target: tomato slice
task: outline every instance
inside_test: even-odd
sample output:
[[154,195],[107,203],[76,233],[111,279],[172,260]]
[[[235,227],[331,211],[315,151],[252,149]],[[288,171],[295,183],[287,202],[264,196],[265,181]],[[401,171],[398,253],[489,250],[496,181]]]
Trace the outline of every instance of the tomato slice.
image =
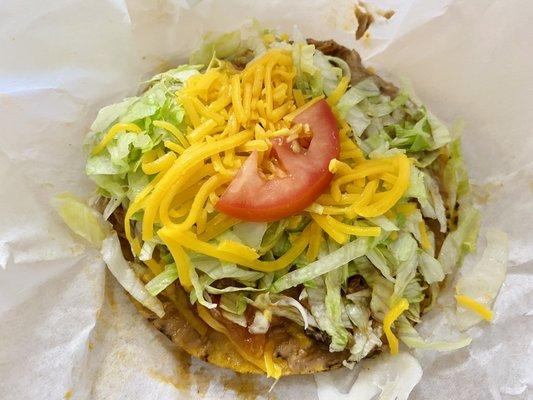
[[284,138],[278,137],[273,140],[273,152],[287,173],[287,177],[267,180],[260,176],[258,169],[258,155],[255,151],[247,159],[216,205],[218,211],[246,221],[275,221],[299,213],[311,204],[318,198],[331,181],[333,175],[328,170],[329,162],[334,158],[338,157],[340,151],[339,136],[336,120],[329,106],[325,100],[321,100],[296,116],[292,122],[306,124],[310,127],[313,135],[308,148],[305,152],[299,153],[294,152]]

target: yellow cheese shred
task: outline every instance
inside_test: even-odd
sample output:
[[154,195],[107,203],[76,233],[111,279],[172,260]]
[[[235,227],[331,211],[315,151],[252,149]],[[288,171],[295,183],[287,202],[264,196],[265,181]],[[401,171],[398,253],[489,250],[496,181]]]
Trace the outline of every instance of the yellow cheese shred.
[[401,154],[395,157],[398,163],[398,177],[391,190],[383,193],[383,198],[369,205],[361,207],[354,207],[355,213],[366,218],[376,217],[383,214],[392,208],[405,192],[409,186],[410,176],[410,163],[408,159],[405,155]]
[[206,242],[216,237],[240,222],[237,218],[231,217],[220,213],[207,222],[204,232],[200,235],[198,237],[199,240]]
[[359,236],[368,236],[375,237],[380,235],[381,231],[381,227],[360,226],[356,226],[345,224],[332,217],[329,214],[326,219],[330,226],[345,234]]
[[189,291],[192,287],[192,283],[189,271],[192,266],[189,258],[183,249],[180,245],[174,242],[168,242],[163,239],[164,243],[168,248],[175,262],[178,273],[178,277],[181,284],[185,290]]
[[458,305],[476,313],[484,319],[488,321],[492,321],[493,317],[493,312],[482,304],[470,297],[465,295],[455,295],[456,300]]
[[391,355],[395,355],[398,354],[399,348],[399,343],[397,338],[392,331],[392,324],[399,318],[401,314],[409,308],[409,302],[404,298],[402,298],[388,311],[383,320],[383,329],[387,339],[389,346]]
[[421,244],[422,248],[427,250],[431,248],[431,245],[424,221],[420,221],[419,223],[419,227],[421,239]]
[[163,142],[165,147],[172,151],[177,153],[179,154],[183,154],[185,150],[184,148],[177,144],[171,141],[168,140]]
[[306,261],[311,262],[315,261],[318,257],[322,240],[322,236],[321,229],[319,225],[314,222],[311,227],[310,240],[306,255],[308,260]]
[[345,76],[343,76],[340,81],[338,85],[334,90],[328,97],[327,101],[330,106],[335,106],[346,91],[350,82],[349,78]]
[[94,156],[101,152],[113,139],[119,132],[131,132],[138,133],[142,132],[142,129],[136,125],[132,123],[117,123],[111,127],[101,140],[93,149],[91,154]]
[[262,272],[274,272],[289,266],[304,250],[307,246],[309,242],[310,227],[308,226],[292,244],[291,248],[279,258],[273,261],[250,260],[239,255],[219,250],[215,245],[201,241],[193,234],[187,231],[183,232],[169,227],[163,227],[158,232],[158,236],[166,243],[175,243],[185,247],[193,251],[207,255],[221,260],[238,264]]
[[248,246],[241,243],[229,240],[222,240],[217,247],[219,251],[235,254],[245,258],[251,261],[259,259],[259,254],[255,250]]
[[314,213],[310,213],[312,218],[318,225],[323,230],[336,242],[340,244],[345,244],[348,240],[348,235],[345,233],[340,231],[334,227],[330,224],[325,216],[319,215]]
[[165,121],[160,120],[156,120],[151,123],[155,126],[166,130],[173,134],[180,143],[185,148],[189,147],[189,143],[185,136],[184,135],[177,127],[170,123]]
[[173,152],[169,152],[161,157],[151,162],[143,163],[141,167],[143,172],[148,175],[152,175],[169,169],[176,159],[176,154]]
[[189,213],[186,219],[182,222],[178,224],[171,224],[175,229],[184,230],[190,229],[194,225],[198,219],[202,208],[211,192],[222,184],[228,182],[232,178],[227,176],[222,175],[218,174],[211,177],[203,184],[195,196]]
[[282,368],[274,359],[275,342],[271,338],[266,341],[264,352],[264,362],[266,370],[267,376],[275,379],[279,379],[282,374]]
[[[147,199],[142,225],[142,236],[143,240],[150,240],[153,236],[153,226],[158,209],[160,205],[168,210],[168,206],[172,200],[173,196],[180,188],[193,168],[207,158],[215,154],[235,147],[246,142],[253,134],[248,131],[243,131],[232,136],[210,143],[206,143],[199,147],[192,146],[187,149],[185,153],[178,158],[170,169],[165,174],[159,183],[155,186],[153,191]],[[166,196],[168,205],[162,204],[163,197]]]

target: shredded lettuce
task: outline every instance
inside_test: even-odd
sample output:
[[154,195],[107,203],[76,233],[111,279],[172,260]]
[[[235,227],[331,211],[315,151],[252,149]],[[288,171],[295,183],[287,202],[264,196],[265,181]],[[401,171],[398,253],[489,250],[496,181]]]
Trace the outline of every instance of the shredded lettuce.
[[178,272],[175,264],[170,264],[166,266],[164,271],[159,274],[147,283],[145,287],[149,294],[153,296],[156,296],[165,289],[178,279]]
[[68,193],[64,193],[52,199],[52,204],[63,220],[72,231],[86,240],[97,248],[101,247],[103,241],[109,233],[110,229],[110,225],[103,219],[102,215],[79,199]]
[[274,315],[286,318],[302,326],[306,329],[310,326],[317,327],[316,322],[313,317],[299,301],[291,297],[282,294],[262,293],[255,297],[255,299],[250,303],[255,307],[261,310],[269,310]]
[[366,238],[361,238],[347,244],[312,263],[302,268],[290,272],[286,274],[272,284],[271,292],[276,293],[280,292],[289,288],[313,279],[346,264],[356,258],[364,255],[368,247],[368,242]]
[[[342,268],[338,268],[325,274],[324,279],[326,292],[324,300],[327,314],[329,318],[333,323],[336,328],[343,326],[342,316],[345,312],[344,305],[341,294],[341,285],[343,281],[343,274]],[[309,289],[313,291],[318,289]],[[351,328],[351,324],[347,326]]]
[[377,96],[381,95],[379,89],[375,83],[372,78],[368,78],[359,82],[346,91],[339,101],[337,105],[337,109],[339,113],[342,117],[346,117],[347,113],[358,104],[367,97]]
[[240,29],[235,31],[229,32],[219,36],[207,35],[204,39],[198,50],[194,51],[191,55],[189,59],[190,64],[200,64],[207,65],[214,56],[221,59],[235,57],[246,50],[245,45],[241,38],[241,33]]
[[472,206],[460,207],[459,217],[457,229],[449,234],[444,241],[441,248],[438,256],[438,260],[441,264],[445,273],[449,273],[454,270],[466,252],[475,249],[475,245],[477,241],[477,236],[479,229],[481,217],[479,211]]
[[469,185],[467,172],[463,162],[460,143],[459,139],[456,139],[451,142],[449,148],[450,158],[447,162],[443,172],[443,184],[447,194],[447,200],[446,204],[453,217],[455,205],[462,196],[466,195],[469,190]]
[[472,340],[470,337],[461,337],[457,339],[449,341],[438,341],[428,342],[420,336],[420,335],[407,319],[405,317],[401,317],[397,322],[398,335],[401,341],[406,344],[409,348],[422,349],[428,349],[440,351],[450,351],[462,348],[468,346]]
[[[359,362],[370,354],[370,352],[382,345],[382,342],[380,338],[382,335],[382,327],[378,327],[374,330],[371,329],[365,332],[356,331],[353,336],[354,336],[354,345],[350,349],[350,355],[346,363],[355,363]],[[344,364],[349,367],[349,364]]]
[[131,97],[127,98],[121,102],[107,106],[101,109],[98,113],[96,118],[92,124],[90,128],[92,132],[101,132],[105,130],[118,120],[121,116],[125,114],[128,109],[139,97]]
[[117,234],[113,233],[104,239],[102,243],[101,252],[104,261],[113,275],[125,290],[136,300],[148,309],[155,313],[160,318],[164,316],[165,312],[162,304],[157,298],[152,296],[145,287],[143,283],[130,266],[123,256],[121,246]]
[[346,328],[341,323],[340,318],[334,320],[328,311],[326,303],[326,288],[322,277],[315,278],[316,288],[307,288],[308,297],[308,301],[311,309],[311,313],[315,319],[319,328],[330,335],[331,341],[329,349],[333,352],[344,350],[346,348],[350,335]]
[[102,151],[95,155],[89,154],[86,166],[86,174],[99,186],[99,194],[113,199],[113,205],[106,210],[106,217],[110,215],[114,210],[126,197],[131,201],[141,189],[148,184],[150,178],[140,170],[139,166],[142,154],[159,146],[163,140],[175,140],[168,132],[151,124],[153,119],[160,119],[179,126],[183,122],[184,110],[175,100],[174,93],[184,80],[198,72],[199,65],[191,65],[178,68],[158,75],[150,82],[151,87],[139,97],[131,98],[115,105],[109,106],[101,110],[85,140],[85,146],[88,153],[99,142],[111,125],[117,122],[126,123],[133,123],[143,130],[139,133],[122,132],[116,135]]
[[225,293],[221,295],[219,303],[220,308],[234,314],[241,315],[243,314],[247,307],[247,303],[244,294],[239,292],[240,293]]
[[139,260],[144,261],[146,261],[152,259],[152,256],[155,248],[158,244],[158,241],[154,240],[148,240],[143,243],[139,256]]
[[430,284],[443,281],[445,276],[443,268],[439,261],[430,255],[420,249],[418,252],[419,260],[419,270],[427,283]]
[[252,323],[248,328],[249,332],[253,334],[265,334],[268,330],[270,326],[270,322],[265,313],[258,310],[256,310],[253,322]]
[[[508,253],[508,238],[506,233],[493,229],[486,231],[486,247],[481,258],[478,263],[470,269],[463,271],[456,284],[456,293],[462,295],[466,295],[489,309],[498,293],[505,278],[507,265]],[[470,311],[463,308],[458,308],[457,315],[457,324],[461,330],[465,330],[479,322],[482,317]]]
[[244,244],[249,246],[256,250],[260,248],[263,238],[267,229],[267,223],[261,222],[260,223],[254,222],[241,222],[232,228],[233,232]]
[[383,276],[390,281],[394,283],[395,279],[391,273],[391,267],[388,262],[383,253],[379,248],[380,247],[376,247],[366,252],[366,256],[372,263],[377,269],[379,269]]
[[197,269],[209,276],[213,281],[224,278],[231,278],[245,282],[254,282],[260,279],[264,276],[264,273],[246,269],[239,267],[235,264],[221,261],[215,258],[196,253],[190,253],[190,258],[196,269]]
[[245,328],[247,327],[247,320],[244,314],[239,315],[226,311],[222,309],[220,311],[223,317],[236,324]]

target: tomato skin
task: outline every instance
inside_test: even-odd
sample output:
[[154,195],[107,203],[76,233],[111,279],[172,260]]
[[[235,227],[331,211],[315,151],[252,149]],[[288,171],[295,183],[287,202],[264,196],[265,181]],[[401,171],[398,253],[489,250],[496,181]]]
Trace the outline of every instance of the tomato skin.
[[339,136],[336,120],[329,106],[325,100],[321,100],[296,116],[293,122],[309,125],[313,135],[308,149],[303,153],[296,153],[291,150],[290,144],[280,137],[273,139],[273,152],[287,173],[287,177],[267,180],[259,175],[258,166],[258,155],[255,151],[247,159],[216,205],[218,211],[243,220],[263,222],[278,220],[299,213],[315,201],[329,184],[333,176],[328,170],[329,162],[334,158],[338,157],[340,151]]

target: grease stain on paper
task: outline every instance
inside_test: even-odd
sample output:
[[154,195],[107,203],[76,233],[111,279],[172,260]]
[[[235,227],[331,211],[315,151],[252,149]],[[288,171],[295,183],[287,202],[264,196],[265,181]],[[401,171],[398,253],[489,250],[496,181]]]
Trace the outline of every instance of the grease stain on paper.
[[[233,391],[236,395],[236,397],[242,400],[255,400],[262,395],[266,395],[270,388],[260,376],[239,374],[235,374],[228,377],[223,380],[222,381],[225,390]],[[268,398],[272,400],[276,398],[271,394]]]
[[170,375],[152,369],[148,370],[149,376],[158,381],[173,386],[177,391],[189,393],[193,387],[199,397],[204,397],[209,387],[212,377],[207,369],[203,367],[199,367],[194,370],[191,367],[192,356],[182,351],[176,351],[174,355],[176,359],[176,369],[174,373]]
[[503,187],[503,182],[491,182],[486,184],[480,185],[471,184],[473,198],[476,204],[481,205],[485,205],[491,201],[497,191]]

